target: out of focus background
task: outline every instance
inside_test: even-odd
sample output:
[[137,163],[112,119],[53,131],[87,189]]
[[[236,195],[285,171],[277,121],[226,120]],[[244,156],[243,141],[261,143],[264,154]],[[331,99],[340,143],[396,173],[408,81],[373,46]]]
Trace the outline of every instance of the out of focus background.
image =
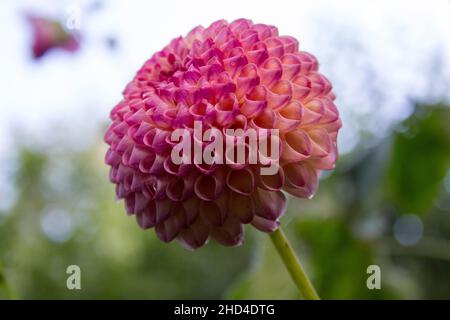
[[[121,98],[121,91],[144,61],[178,35],[183,35],[199,24],[206,26],[218,19],[250,18],[254,21],[278,26],[280,33],[299,38],[301,48],[317,56],[321,64],[320,71],[332,81],[344,125],[339,136],[340,157],[335,171],[323,173],[319,191],[311,201],[292,199],[281,222],[323,299],[450,299],[450,1],[261,1],[210,1],[2,0],[0,4],[0,35],[2,40],[0,66],[0,299],[89,299],[216,299],[298,299],[298,294],[267,236],[248,227],[245,245],[235,248],[225,248],[211,242],[196,252],[187,251],[177,243],[165,244],[156,239],[153,231],[141,231],[133,217],[126,217],[122,203],[115,202],[113,185],[108,182],[108,167],[102,162],[107,147],[102,141],[110,110]],[[50,21],[58,44],[46,50],[32,46],[45,21]],[[381,267],[382,290],[368,290],[366,268],[373,264]],[[68,290],[66,268],[70,265],[80,265],[82,290]]]

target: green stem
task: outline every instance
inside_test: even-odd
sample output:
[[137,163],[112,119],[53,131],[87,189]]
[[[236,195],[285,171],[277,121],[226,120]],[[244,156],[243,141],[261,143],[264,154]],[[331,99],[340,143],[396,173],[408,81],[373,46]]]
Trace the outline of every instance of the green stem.
[[316,291],[308,277],[305,272],[301,264],[289,242],[282,230],[279,228],[270,234],[273,243],[282,259],[292,278],[298,288],[305,299],[310,300],[318,300],[320,299]]

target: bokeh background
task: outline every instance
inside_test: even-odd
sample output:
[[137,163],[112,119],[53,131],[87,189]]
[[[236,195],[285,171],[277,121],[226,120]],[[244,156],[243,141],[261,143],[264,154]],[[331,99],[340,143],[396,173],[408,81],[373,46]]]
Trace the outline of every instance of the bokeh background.
[[[140,231],[133,217],[125,217],[123,203],[115,202],[113,185],[108,182],[108,168],[103,162],[106,147],[102,140],[110,110],[120,99],[122,90],[145,60],[176,36],[185,34],[196,25],[207,25],[218,19],[250,18],[254,21],[278,26],[281,33],[299,38],[301,48],[316,55],[321,63],[321,70],[333,83],[344,126],[339,135],[340,158],[335,170],[324,173],[318,193],[311,201],[292,199],[281,222],[323,299],[450,299],[450,6],[448,1],[250,1],[235,0],[215,1],[2,0],[0,4],[0,33],[2,40],[0,71],[0,298],[81,299],[201,299],[205,298],[294,299],[298,294],[267,236],[248,227],[245,245],[228,249],[211,242],[196,252],[187,251],[177,243],[162,244],[152,231]],[[30,25],[24,17],[28,13],[55,19],[70,32],[76,31],[81,47],[74,53],[55,48],[36,61],[31,54],[32,34]],[[68,290],[66,268],[74,263],[82,269],[82,290]],[[372,264],[381,266],[382,290],[368,290],[366,268]],[[74,13],[79,13],[79,29],[73,30],[67,22]]]

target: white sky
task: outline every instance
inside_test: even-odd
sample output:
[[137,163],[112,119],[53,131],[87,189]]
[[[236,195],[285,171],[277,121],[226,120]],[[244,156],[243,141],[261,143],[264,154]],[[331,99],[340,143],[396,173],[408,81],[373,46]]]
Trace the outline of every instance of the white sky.
[[[23,135],[32,142],[45,143],[49,136],[61,138],[64,146],[81,147],[93,139],[99,124],[107,119],[109,111],[120,98],[121,91],[144,61],[178,35],[184,35],[196,25],[205,25],[222,18],[229,20],[244,17],[258,22],[276,25],[282,34],[291,35],[299,39],[301,48],[316,55],[321,63],[321,70],[334,84],[338,107],[344,120],[344,126],[339,140],[341,151],[349,152],[358,141],[357,132],[362,128],[381,135],[394,123],[407,116],[411,109],[411,99],[425,98],[431,95],[449,98],[450,68],[450,6],[448,0],[412,1],[293,1],[237,0],[217,1],[197,0],[157,1],[105,0],[101,10],[89,11],[87,0],[1,0],[0,5],[0,35],[2,42],[0,65],[0,160],[8,158],[14,143],[13,136]],[[24,10],[67,18],[67,9],[75,5],[81,8],[81,31],[84,38],[83,49],[73,56],[60,51],[52,52],[37,63],[30,60],[30,31],[23,18]],[[115,52],[108,51],[103,39],[111,35],[117,36],[119,49]],[[436,76],[431,71],[438,57],[442,63]]]

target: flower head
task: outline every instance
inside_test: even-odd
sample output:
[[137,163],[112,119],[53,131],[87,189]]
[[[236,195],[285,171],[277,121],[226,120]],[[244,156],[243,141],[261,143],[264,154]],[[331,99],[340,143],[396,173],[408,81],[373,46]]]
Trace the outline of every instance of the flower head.
[[[105,140],[109,145],[105,162],[111,166],[110,179],[116,186],[117,198],[125,200],[126,211],[136,216],[139,225],[145,229],[155,227],[157,236],[166,243],[176,238],[189,248],[199,248],[211,237],[223,245],[237,245],[243,242],[243,224],[251,224],[261,231],[270,232],[276,230],[286,207],[286,198],[283,190],[297,197],[311,198],[317,189],[319,170],[333,169],[337,158],[336,138],[341,122],[334,101],[331,83],[318,72],[318,63],[315,56],[300,50],[297,40],[289,36],[280,36],[276,27],[241,19],[229,23],[223,20],[212,23],[208,28],[196,27],[184,37],[177,38],[147,61],[124,90],[122,99],[110,113],[112,122],[105,135]],[[248,151],[243,163],[175,163],[171,155],[175,145],[171,137],[174,130],[182,128],[190,132],[199,120],[205,128],[212,128],[224,134],[219,139],[227,139],[226,129],[241,129],[245,133],[250,130],[279,129],[279,168],[275,174],[263,175],[260,170],[263,165],[248,162]],[[195,141],[202,151],[208,146],[209,142]],[[248,148],[248,140],[232,137]]]
[[79,47],[79,41],[75,35],[66,31],[58,21],[33,15],[27,15],[27,19],[32,27],[33,33],[33,40],[32,51],[34,59],[38,59],[45,55],[50,50],[56,48],[61,48],[67,51],[72,52],[76,51]]

